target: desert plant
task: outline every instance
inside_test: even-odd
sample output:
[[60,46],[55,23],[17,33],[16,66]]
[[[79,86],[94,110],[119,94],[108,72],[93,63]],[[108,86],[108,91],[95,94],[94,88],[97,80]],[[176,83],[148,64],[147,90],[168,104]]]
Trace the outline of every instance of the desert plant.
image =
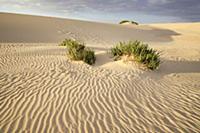
[[85,49],[83,53],[83,61],[90,65],[94,64],[96,60],[95,54],[94,51],[93,51],[89,49]]
[[132,24],[138,25],[140,24],[134,21],[131,21]]
[[120,24],[128,23],[132,24],[139,25],[137,22],[133,21],[125,20],[123,20],[118,23]]
[[77,42],[71,39],[64,39],[66,40],[62,41],[63,42],[58,45],[62,46],[66,46],[74,43],[78,43]]
[[118,23],[120,24],[131,22],[128,20],[123,20]]
[[152,54],[150,59],[147,64],[147,67],[152,70],[156,69],[160,64],[160,60],[159,57],[160,57],[159,53],[150,53]]
[[160,53],[155,50],[154,51],[151,47],[150,49],[147,44],[144,44],[139,41],[131,41],[127,42],[121,42],[117,45],[115,47],[111,48],[111,53],[113,56],[115,61],[116,60],[121,59],[121,56],[126,55],[126,56],[130,56],[134,57],[134,60],[143,64],[148,68],[152,70],[157,69],[159,67],[160,63]]
[[63,46],[67,46],[68,52],[67,52],[69,57],[71,58],[69,59],[76,60],[83,60],[83,55],[85,47],[84,44],[81,43],[77,41],[69,39],[69,40],[66,39],[63,44],[66,44]]
[[75,40],[70,39],[66,39],[59,45],[64,46],[66,46],[68,50],[67,53],[68,57],[72,60],[82,60],[88,64],[92,65],[93,64],[94,64],[96,59],[95,56],[94,51],[90,50],[91,49],[86,49],[85,45],[83,44],[85,43],[81,43]]

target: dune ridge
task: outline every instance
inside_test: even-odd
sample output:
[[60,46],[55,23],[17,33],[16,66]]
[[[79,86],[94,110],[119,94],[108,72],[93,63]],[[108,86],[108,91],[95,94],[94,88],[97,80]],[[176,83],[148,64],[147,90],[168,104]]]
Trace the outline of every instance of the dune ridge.
[[[0,132],[87,132],[112,132],[121,133],[128,132],[132,133],[145,132],[185,132],[196,133],[200,131],[199,123],[200,119],[200,70],[199,66],[200,52],[200,47],[197,43],[198,39],[190,44],[180,42],[186,35],[186,40],[190,41],[189,36],[198,35],[178,28],[176,23],[176,28],[167,28],[171,30],[173,29],[181,36],[172,36],[168,42],[162,42],[157,33],[150,35],[155,37],[157,41],[147,41],[146,37],[149,33],[140,38],[149,43],[151,47],[155,48],[163,52],[161,57],[163,62],[160,68],[156,72],[144,71],[134,67],[130,64],[125,64],[119,61],[115,63],[107,54],[107,50],[117,41],[116,36],[120,36],[123,40],[134,38],[134,35],[143,28],[149,28],[149,26],[138,26],[138,28],[131,28],[115,25],[109,25],[104,30],[108,28],[106,35],[93,31],[89,27],[88,31],[80,32],[75,30],[83,40],[92,38],[89,33],[96,33],[97,39],[86,41],[87,45],[96,50],[97,61],[94,66],[90,66],[81,62],[73,62],[68,59],[66,55],[66,47],[57,46],[60,40],[65,38],[65,33],[52,39],[58,43],[35,42],[34,36],[33,38],[34,42],[23,42],[12,36],[10,40],[14,39],[14,43],[9,42],[9,37],[5,38],[1,36],[0,51]],[[76,24],[80,23],[84,26],[99,28],[106,26],[103,24],[92,23],[93,27],[89,23],[77,22],[72,21]],[[124,32],[133,33],[129,36],[124,38],[120,35]],[[164,25],[155,25],[155,27],[162,29]],[[29,32],[28,35],[32,35],[37,33]],[[119,31],[112,36],[114,30]],[[164,31],[162,38],[167,36]],[[6,26],[0,22],[0,27]],[[110,35],[110,40],[106,36]],[[121,33],[120,34],[120,30],[125,30]],[[26,33],[23,30],[19,32]],[[5,33],[0,31],[1,35]],[[168,46],[164,43],[170,43]],[[63,20],[65,24],[67,20]],[[43,35],[44,39],[47,36]],[[175,54],[174,50],[178,51]]]

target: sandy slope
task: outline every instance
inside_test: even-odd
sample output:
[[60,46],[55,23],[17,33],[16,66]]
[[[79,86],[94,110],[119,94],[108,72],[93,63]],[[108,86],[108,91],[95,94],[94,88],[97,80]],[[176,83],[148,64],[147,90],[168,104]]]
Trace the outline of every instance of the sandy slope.
[[[180,24],[158,24],[134,26],[125,26],[109,24],[95,23],[70,20],[7,14],[0,14],[0,111],[0,132],[108,132],[129,132],[133,133],[146,132],[186,132],[195,133],[200,132],[200,29],[200,23]],[[149,43],[150,46],[162,51],[162,64],[159,70],[152,72],[146,72],[135,67],[129,63],[126,64],[120,61],[114,62],[110,59],[106,52],[114,43],[120,40],[132,40],[138,39]],[[86,42],[88,46],[92,47],[96,50],[97,58],[97,62],[95,66],[89,66],[81,62],[72,62],[67,59],[66,54],[66,48],[57,46],[57,44],[66,37],[75,38]]]

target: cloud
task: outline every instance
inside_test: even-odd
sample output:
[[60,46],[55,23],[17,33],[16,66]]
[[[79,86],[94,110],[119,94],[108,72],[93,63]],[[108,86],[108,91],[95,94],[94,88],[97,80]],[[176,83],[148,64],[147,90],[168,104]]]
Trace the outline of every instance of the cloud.
[[148,0],[148,3],[153,4],[158,4],[156,5],[165,4],[171,2],[173,0]]
[[[171,16],[178,17],[182,18],[183,20],[194,21],[200,21],[200,4],[199,0],[165,0],[159,4],[153,4],[148,7],[145,11],[148,11],[152,13],[152,14],[161,15]],[[153,0],[148,0],[151,1],[155,1]]]
[[46,14],[53,15],[51,14],[56,14],[60,16],[67,15],[76,16],[77,14],[82,15],[87,14],[94,15],[98,16],[98,14],[109,14],[112,16],[116,14],[121,14],[125,16],[127,14],[131,14],[135,15],[140,14],[146,15],[162,16],[177,18],[177,20],[188,21],[200,21],[200,4],[199,0],[47,0],[10,0],[0,0],[1,8],[0,6],[0,11],[5,11],[28,12]]

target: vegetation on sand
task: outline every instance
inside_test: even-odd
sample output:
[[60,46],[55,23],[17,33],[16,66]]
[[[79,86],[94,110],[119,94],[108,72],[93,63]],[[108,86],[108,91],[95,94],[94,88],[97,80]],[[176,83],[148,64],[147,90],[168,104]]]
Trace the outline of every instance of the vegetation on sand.
[[147,44],[144,44],[139,41],[131,41],[127,42],[121,42],[117,45],[115,47],[111,48],[111,53],[114,57],[114,60],[118,60],[121,59],[122,56],[125,56],[132,57],[134,61],[136,61],[143,64],[149,69],[154,70],[158,68],[160,64],[160,53],[155,50],[154,51],[151,47],[150,49]]
[[66,46],[68,50],[67,55],[68,53],[68,57],[72,60],[81,60],[91,65],[95,63],[96,59],[94,51],[90,50],[92,49],[86,48],[84,44],[74,40],[70,39],[66,39],[59,45],[64,46]]
[[133,21],[125,20],[121,20],[123,21],[119,22],[119,24],[129,23],[132,24],[139,25],[137,22]]
[[91,65],[92,64],[94,64],[96,60],[94,51],[91,50],[87,48],[87,49],[84,50],[83,57],[83,61]]

